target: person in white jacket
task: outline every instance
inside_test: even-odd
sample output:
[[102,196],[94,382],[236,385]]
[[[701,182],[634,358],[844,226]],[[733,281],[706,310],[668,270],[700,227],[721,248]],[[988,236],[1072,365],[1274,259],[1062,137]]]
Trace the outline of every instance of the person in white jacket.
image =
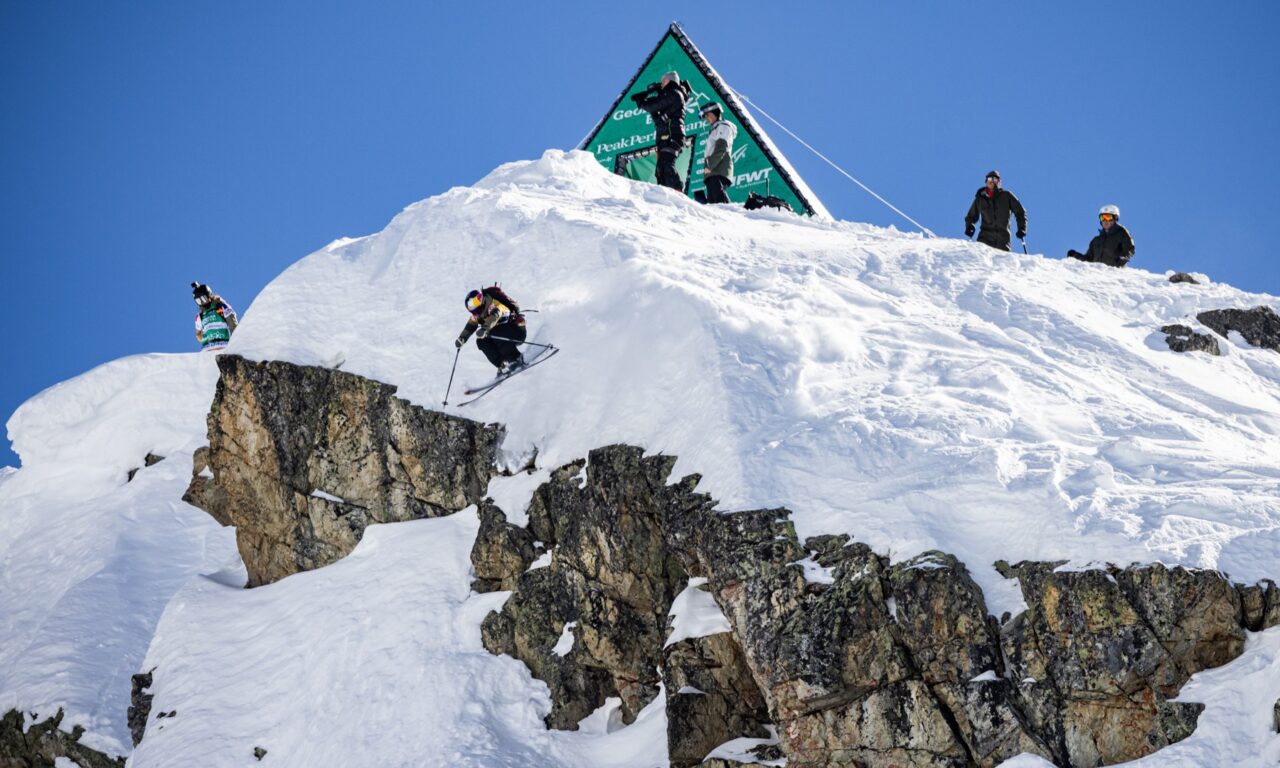
[[728,203],[727,188],[732,184],[733,172],[733,143],[736,137],[737,127],[722,118],[723,109],[719,103],[709,102],[700,109],[700,114],[711,126],[704,145],[704,163],[703,174],[707,192],[706,199],[708,203]]

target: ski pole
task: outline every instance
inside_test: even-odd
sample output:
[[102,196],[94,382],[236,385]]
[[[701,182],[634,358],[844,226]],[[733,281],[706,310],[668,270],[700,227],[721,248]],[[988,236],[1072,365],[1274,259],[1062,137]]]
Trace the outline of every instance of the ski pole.
[[1025,254],[1029,255],[1029,254],[1026,243],[1025,238],[1020,240]]
[[448,404],[447,399],[449,394],[456,369],[457,362],[460,355],[461,347],[457,347],[455,354],[455,359],[451,371],[445,397],[443,403],[446,407]]
[[536,343],[536,342],[517,340],[505,337],[493,336],[492,335],[487,338],[501,341],[505,341],[517,344],[525,344],[548,349],[554,348],[554,345]]

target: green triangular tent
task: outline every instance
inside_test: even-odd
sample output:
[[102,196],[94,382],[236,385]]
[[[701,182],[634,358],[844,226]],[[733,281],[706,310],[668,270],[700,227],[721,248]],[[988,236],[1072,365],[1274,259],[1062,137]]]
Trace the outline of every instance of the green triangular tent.
[[702,179],[703,143],[710,127],[698,114],[699,107],[709,101],[719,101],[726,108],[724,118],[739,127],[734,147],[735,177],[728,193],[731,201],[744,202],[749,193],[769,194],[782,198],[797,212],[830,217],[824,207],[680,27],[674,22],[580,148],[592,152],[608,170],[633,178],[653,181],[656,163],[654,126],[648,114],[632,105],[629,97],[660,79],[664,72],[675,70],[693,89],[686,109],[685,128],[690,140],[677,162],[677,167],[685,181],[685,192],[691,196],[705,188]]

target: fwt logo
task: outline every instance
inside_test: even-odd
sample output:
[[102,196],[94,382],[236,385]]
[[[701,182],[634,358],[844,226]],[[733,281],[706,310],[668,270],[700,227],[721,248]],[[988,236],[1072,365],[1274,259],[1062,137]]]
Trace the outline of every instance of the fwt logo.
[[769,181],[772,169],[771,167],[766,167],[761,169],[737,175],[734,181],[734,186],[739,187],[756,185],[762,183],[766,183]]

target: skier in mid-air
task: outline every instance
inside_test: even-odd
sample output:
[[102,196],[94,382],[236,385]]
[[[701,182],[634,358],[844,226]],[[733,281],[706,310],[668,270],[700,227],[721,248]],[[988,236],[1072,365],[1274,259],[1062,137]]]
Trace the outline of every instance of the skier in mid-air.
[[527,334],[525,319],[516,303],[498,285],[470,291],[464,301],[470,315],[464,328],[454,344],[459,350],[474,333],[477,337],[477,346],[497,369],[500,375],[512,373],[524,366],[525,362],[517,344],[526,340]]
[[192,282],[193,298],[199,309],[195,318],[195,334],[203,350],[220,349],[227,345],[238,324],[237,317],[231,306],[220,296],[213,293],[208,285]]
[[985,177],[985,185],[976,192],[974,200],[965,217],[966,237],[974,236],[976,222],[982,217],[977,240],[993,248],[1010,251],[1009,221],[1011,212],[1016,218],[1018,229],[1015,237],[1021,240],[1025,239],[1027,226],[1026,212],[1018,199],[1010,192],[1002,188],[999,171],[992,170]]
[[1100,229],[1098,235],[1094,237],[1085,253],[1069,250],[1067,256],[1087,262],[1103,263],[1114,267],[1125,267],[1136,251],[1136,247],[1130,234],[1126,228],[1119,224],[1120,212],[1116,205],[1103,205],[1099,212]]

